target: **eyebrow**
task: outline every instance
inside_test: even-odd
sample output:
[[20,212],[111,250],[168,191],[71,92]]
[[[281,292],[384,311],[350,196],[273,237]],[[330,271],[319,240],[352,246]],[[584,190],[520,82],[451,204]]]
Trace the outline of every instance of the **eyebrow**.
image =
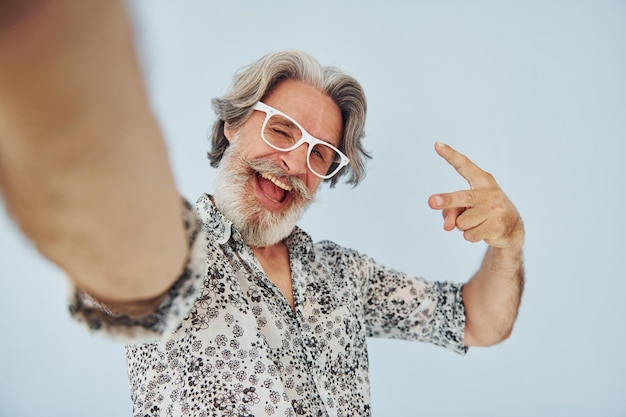
[[295,129],[307,131],[303,128],[305,127],[300,127],[295,123],[291,120],[287,118],[284,118],[285,126],[289,128],[290,129]]
[[[337,139],[337,144],[333,143],[334,142],[327,138],[323,138],[315,136],[312,134],[303,126],[298,122],[290,115],[274,107],[270,106],[263,102],[262,103],[278,112],[277,115],[286,116],[285,119],[289,124],[288,128],[298,128],[307,133],[308,135],[313,137],[335,147],[341,151],[341,146],[343,138],[343,128],[338,141]],[[343,121],[343,115],[342,117],[342,123]]]

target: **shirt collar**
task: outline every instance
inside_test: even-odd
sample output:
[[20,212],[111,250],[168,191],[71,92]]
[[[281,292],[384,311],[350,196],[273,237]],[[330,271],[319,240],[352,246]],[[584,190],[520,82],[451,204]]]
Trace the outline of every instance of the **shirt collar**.
[[206,230],[208,234],[213,236],[218,244],[222,244],[226,243],[231,238],[233,227],[232,223],[215,207],[211,199],[211,196],[207,194],[202,194],[196,203],[196,208],[200,219],[202,223],[202,228]]
[[314,246],[310,235],[296,225],[294,229],[291,233],[285,240],[285,244],[286,244],[291,254],[298,256],[304,259],[308,259],[312,262],[315,258]]

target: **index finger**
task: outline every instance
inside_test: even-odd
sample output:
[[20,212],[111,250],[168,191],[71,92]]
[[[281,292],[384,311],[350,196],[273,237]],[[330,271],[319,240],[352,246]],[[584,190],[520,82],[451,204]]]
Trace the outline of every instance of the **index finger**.
[[468,181],[471,189],[478,187],[491,185],[493,181],[493,176],[480,168],[467,157],[448,145],[440,142],[435,142],[435,151],[443,158],[464,178]]

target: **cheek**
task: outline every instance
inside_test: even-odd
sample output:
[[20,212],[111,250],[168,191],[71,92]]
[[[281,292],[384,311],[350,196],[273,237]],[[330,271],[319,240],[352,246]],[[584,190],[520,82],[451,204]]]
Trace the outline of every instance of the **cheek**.
[[240,149],[242,150],[242,154],[248,159],[265,158],[273,158],[273,155],[279,153],[270,147],[259,137],[254,136],[251,132],[243,132],[239,139],[241,140],[241,144]]
[[248,140],[246,136],[240,136],[239,138],[240,142],[238,147],[242,156],[246,159],[249,160],[255,159],[259,157],[263,157],[264,155],[263,148],[259,146],[253,141]]

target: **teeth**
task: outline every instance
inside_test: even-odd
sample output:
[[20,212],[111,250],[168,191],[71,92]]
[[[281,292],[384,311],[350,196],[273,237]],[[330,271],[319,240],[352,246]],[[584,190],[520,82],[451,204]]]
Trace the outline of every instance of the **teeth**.
[[283,183],[283,182],[279,180],[280,179],[274,176],[275,175],[263,173],[261,176],[266,179],[270,181],[278,187],[289,192],[294,188],[291,185]]

